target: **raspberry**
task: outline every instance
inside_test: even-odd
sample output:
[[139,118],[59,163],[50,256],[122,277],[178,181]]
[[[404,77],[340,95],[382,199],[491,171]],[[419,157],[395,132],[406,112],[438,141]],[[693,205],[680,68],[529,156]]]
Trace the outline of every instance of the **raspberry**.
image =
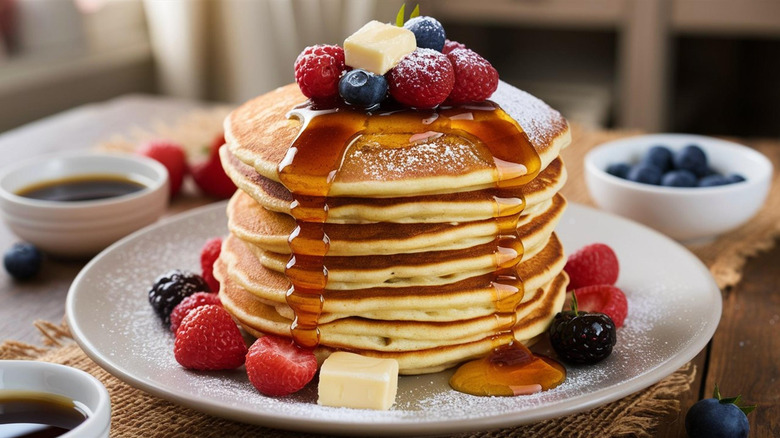
[[204,305],[210,304],[217,305],[222,305],[217,293],[203,292],[198,292],[185,298],[175,307],[170,316],[171,331],[175,333],[183,320],[191,310]]
[[246,368],[249,379],[254,386],[262,393],[269,396],[283,396],[291,394],[301,389],[312,380],[317,370],[317,361],[312,351],[298,347],[291,339],[268,335],[257,339],[250,348],[246,356]]
[[157,140],[149,142],[144,144],[138,148],[137,153],[156,160],[165,166],[169,174],[169,180],[170,196],[173,197],[180,191],[184,177],[188,170],[186,157],[182,146],[173,142]]
[[606,285],[594,285],[577,289],[572,292],[576,295],[580,310],[607,314],[613,321],[616,327],[619,328],[623,326],[628,310],[628,304],[627,299],[622,290],[614,286]]
[[456,49],[466,49],[465,45],[456,41],[446,39],[442,51],[443,54],[447,54],[452,51]]
[[617,280],[619,272],[619,266],[617,257],[613,250],[607,245],[600,243],[596,243],[584,247],[570,255],[564,269],[570,277],[570,282],[569,289],[576,289],[593,285],[614,285]]
[[453,50],[446,55],[453,65],[455,80],[453,88],[448,98],[448,102],[459,103],[482,101],[490,97],[498,87],[498,72],[488,61],[472,50],[464,48]]
[[174,354],[178,363],[188,369],[201,370],[221,370],[237,368],[243,364],[245,360],[247,349],[240,331],[231,317],[220,305],[204,305],[193,310],[184,318],[176,333],[176,337],[174,345]]
[[214,276],[213,271],[213,266],[220,254],[221,250],[222,241],[218,236],[207,241],[201,249],[200,260],[202,271],[202,276],[213,292],[219,292],[219,283]]
[[338,92],[338,85],[339,79],[345,68],[344,49],[336,45],[316,45],[308,47],[301,52],[297,58],[294,65],[295,77],[302,93],[308,98],[326,98],[336,96]]
[[210,290],[208,285],[202,277],[191,272],[178,270],[172,270],[158,277],[148,293],[150,303],[155,311],[165,324],[169,324],[171,312],[183,299],[197,292],[209,292]]
[[223,134],[219,134],[207,148],[209,154],[207,158],[199,163],[192,166],[192,173],[193,179],[196,184],[205,194],[222,199],[229,198],[236,191],[236,187],[232,180],[228,177],[223,168],[219,156],[219,149],[225,142]]
[[418,49],[402,59],[389,73],[389,93],[400,103],[409,106],[419,108],[434,108],[445,100],[452,90],[455,79],[452,65],[445,55],[431,49]]

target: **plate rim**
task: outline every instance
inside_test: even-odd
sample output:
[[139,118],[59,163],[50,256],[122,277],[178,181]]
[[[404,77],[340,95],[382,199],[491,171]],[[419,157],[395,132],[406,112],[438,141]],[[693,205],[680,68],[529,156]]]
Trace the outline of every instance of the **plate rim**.
[[240,422],[291,431],[314,433],[322,433],[323,428],[329,432],[344,435],[359,435],[369,432],[374,435],[394,435],[406,433],[427,434],[443,434],[459,432],[469,432],[517,426],[587,411],[622,398],[651,386],[677,370],[698,355],[709,342],[718,327],[722,312],[722,296],[708,268],[689,250],[674,240],[650,228],[625,218],[578,203],[569,202],[563,221],[580,210],[590,214],[604,215],[631,227],[638,227],[657,238],[665,240],[686,252],[702,272],[706,272],[709,284],[708,291],[718,298],[713,300],[715,308],[708,318],[700,336],[696,337],[682,352],[663,361],[644,373],[623,381],[615,387],[602,388],[588,394],[585,402],[576,398],[555,403],[556,409],[554,414],[547,413],[544,406],[524,412],[506,412],[495,415],[461,419],[416,419],[404,422],[397,417],[392,417],[385,421],[373,419],[367,422],[313,418],[303,418],[299,416],[274,412],[252,411],[251,417],[247,417],[247,412],[234,406],[225,406],[209,399],[194,399],[170,390],[156,386],[126,371],[101,354],[74,318],[75,300],[80,284],[93,268],[105,255],[146,234],[175,222],[184,221],[194,216],[212,214],[228,205],[225,200],[192,209],[169,217],[126,236],[105,249],[86,264],[71,283],[66,299],[66,320],[75,341],[88,357],[115,377],[131,386],[172,402],[207,414]]

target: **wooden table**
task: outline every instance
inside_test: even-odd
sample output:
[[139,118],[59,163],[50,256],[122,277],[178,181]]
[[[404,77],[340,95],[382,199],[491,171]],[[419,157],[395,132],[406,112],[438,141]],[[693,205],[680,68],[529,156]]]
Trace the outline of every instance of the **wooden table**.
[[[780,436],[780,292],[780,246],[748,261],[743,281],[724,295],[723,317],[712,341],[693,361],[697,368],[696,378],[690,391],[681,395],[682,413],[662,419],[657,436],[672,437],[684,436],[684,413],[698,399],[710,396],[715,383],[720,384],[727,396],[740,392],[748,403],[758,403],[759,408],[749,416],[752,437]],[[86,149],[116,133],[128,132],[132,127],[150,125],[153,120],[174,120],[196,107],[199,103],[155,97],[128,96],[101,104],[81,107],[0,135],[0,155],[3,164],[26,157],[65,149]],[[4,270],[0,270],[0,336],[4,339],[13,339],[38,344],[41,337],[31,322],[38,319],[56,322],[62,320],[68,287],[85,263],[47,260],[40,274],[34,281],[14,282]],[[184,193],[171,204],[169,215],[212,201],[196,196],[194,188],[185,186]],[[4,224],[0,224],[0,247],[4,252],[16,239]]]

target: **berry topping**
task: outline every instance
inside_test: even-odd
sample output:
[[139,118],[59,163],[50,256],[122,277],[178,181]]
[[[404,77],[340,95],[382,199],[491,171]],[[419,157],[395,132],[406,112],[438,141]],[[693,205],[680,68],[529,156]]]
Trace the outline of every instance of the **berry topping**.
[[168,272],[157,278],[148,293],[150,303],[155,311],[165,324],[169,324],[171,312],[183,299],[197,292],[210,292],[209,286],[201,276],[188,271],[184,271],[176,269]]
[[663,173],[672,168],[672,154],[671,150],[664,146],[652,146],[643,157],[641,161],[642,163],[656,167]]
[[609,165],[606,170],[607,173],[617,177],[625,179],[630,171],[631,167],[628,163],[615,163]]
[[196,184],[205,194],[222,199],[229,198],[236,191],[236,187],[232,180],[228,177],[223,168],[221,162],[219,155],[219,149],[225,142],[223,134],[219,134],[206,149],[208,155],[205,160],[192,165],[192,173],[193,179]]
[[560,312],[555,316],[549,329],[550,341],[554,349],[561,359],[572,364],[594,364],[604,359],[610,355],[616,342],[616,331],[615,324],[608,315],[601,313],[590,313],[578,311],[576,293],[573,297],[572,310]]
[[698,182],[696,176],[691,172],[687,170],[673,170],[664,174],[661,181],[661,185],[673,187],[696,187]]
[[407,20],[403,27],[411,31],[414,35],[416,40],[416,44],[418,48],[427,48],[442,52],[445,42],[446,37],[444,29],[440,22],[433,17],[425,16],[418,16]]
[[442,51],[442,53],[447,54],[452,51],[456,49],[466,49],[467,47],[463,44],[452,40],[446,39]]
[[448,98],[448,102],[455,103],[462,103],[478,101],[482,101],[490,97],[497,88],[499,80],[498,73],[494,67],[486,60],[475,52],[469,49],[454,49],[446,55],[453,65],[455,81],[452,91]]
[[152,141],[142,145],[138,148],[137,153],[156,160],[165,166],[169,175],[169,180],[170,196],[173,197],[180,191],[184,177],[187,172],[187,160],[182,146],[173,142],[165,141]]
[[6,270],[12,277],[18,280],[25,280],[33,277],[39,272],[42,262],[42,256],[39,250],[33,245],[28,243],[18,242],[5,252],[3,259],[3,263]]
[[662,177],[662,172],[654,166],[641,163],[631,168],[627,175],[627,179],[631,181],[654,185],[659,185]]
[[177,362],[185,368],[197,370],[221,370],[237,368],[243,364],[245,360],[247,349],[240,331],[231,317],[220,305],[204,305],[191,311],[184,318],[175,334],[174,353]]
[[614,323],[616,328],[622,327],[628,312],[628,304],[627,299],[622,290],[614,286],[606,285],[594,285],[577,289],[572,292],[576,294],[579,309],[586,312],[604,313],[610,317]]
[[222,241],[218,236],[207,241],[201,249],[200,260],[202,271],[202,276],[208,285],[211,291],[215,292],[219,292],[219,283],[214,276],[213,271],[213,267],[215,262],[219,256],[221,251]]
[[345,68],[344,50],[336,45],[316,45],[307,47],[297,58],[294,65],[295,77],[302,93],[308,98],[326,98],[336,96],[338,92],[338,81]]
[[210,304],[215,305],[222,305],[217,293],[205,292],[198,292],[183,299],[173,310],[170,317],[170,327],[172,332],[175,333],[183,320],[191,310],[201,306]]
[[570,255],[564,269],[570,278],[569,289],[576,289],[593,285],[615,285],[619,274],[619,265],[617,257],[613,250],[605,244],[599,243],[595,243],[584,247]]
[[386,96],[388,88],[387,82],[384,76],[374,74],[370,72],[360,69],[356,69],[349,72],[344,75],[339,82],[339,93],[344,100],[348,104],[369,109],[378,105]]
[[437,106],[445,100],[452,90],[455,81],[453,67],[446,55],[431,49],[422,48],[416,50],[402,59],[389,73],[389,91],[393,98],[402,104],[418,108],[432,108]]
[[691,438],[746,438],[749,434],[749,424],[747,415],[754,410],[757,406],[741,406],[741,395],[733,398],[722,398],[717,384],[712,398],[700,400],[691,407],[685,417],[685,426],[687,434]]
[[693,145],[689,145],[674,154],[673,159],[674,167],[677,169],[689,170],[698,177],[702,177],[706,175],[708,171],[707,157],[703,150],[699,146]]
[[258,338],[250,348],[246,356],[246,369],[250,382],[262,393],[269,396],[285,396],[298,391],[312,380],[317,370],[317,361],[312,351],[298,347],[291,339],[271,335]]

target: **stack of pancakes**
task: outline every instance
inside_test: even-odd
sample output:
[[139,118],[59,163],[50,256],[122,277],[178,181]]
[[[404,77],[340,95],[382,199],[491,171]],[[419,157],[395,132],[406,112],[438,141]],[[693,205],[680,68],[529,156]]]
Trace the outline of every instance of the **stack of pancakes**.
[[[321,226],[330,244],[322,263],[327,270],[327,286],[321,291],[322,309],[318,317],[318,353],[346,350],[369,356],[397,359],[402,375],[435,372],[490,352],[494,347],[516,340],[527,344],[546,329],[554,314],[562,308],[568,279],[562,270],[566,259],[554,229],[566,205],[559,192],[567,176],[558,152],[570,142],[569,127],[561,115],[534,97],[502,82],[491,99],[523,129],[538,169],[529,168],[528,182],[520,186],[497,189],[497,163],[479,137],[465,132],[406,132],[402,124],[395,126],[380,115],[369,116],[367,127],[376,122],[380,127],[353,135],[327,191],[327,221]],[[285,272],[291,252],[288,240],[297,226],[290,209],[297,196],[280,183],[279,166],[306,123],[289,113],[305,100],[293,83],[252,100],[235,110],[225,121],[227,145],[220,150],[223,167],[239,188],[227,207],[230,231],[215,267],[223,305],[248,332],[256,336],[275,334],[289,337],[296,312],[286,302],[291,283]],[[502,203],[509,199],[516,222],[517,253],[508,269],[497,244],[501,227]],[[513,289],[496,283],[498,270],[511,270],[519,281]]]

